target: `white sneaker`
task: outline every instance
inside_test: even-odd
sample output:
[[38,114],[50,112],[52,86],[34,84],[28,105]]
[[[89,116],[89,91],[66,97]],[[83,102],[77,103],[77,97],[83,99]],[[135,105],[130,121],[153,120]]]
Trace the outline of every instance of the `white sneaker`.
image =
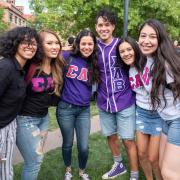
[[64,176],[64,180],[71,180],[72,178],[72,174],[70,172],[66,172]]
[[88,174],[84,173],[80,175],[81,180],[90,180]]
[[130,178],[130,180],[138,180],[140,179],[133,177],[135,178]]

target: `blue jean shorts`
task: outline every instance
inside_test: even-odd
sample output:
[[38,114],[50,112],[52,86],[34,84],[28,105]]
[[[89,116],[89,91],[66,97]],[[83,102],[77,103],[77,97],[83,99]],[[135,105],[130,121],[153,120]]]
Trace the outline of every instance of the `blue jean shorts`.
[[100,121],[102,133],[106,136],[110,136],[114,134],[118,134],[122,139],[133,140],[135,135],[135,105],[133,105],[125,109],[115,113],[106,112],[100,109],[99,110]]
[[167,134],[168,142],[168,143],[173,144],[179,146],[180,146],[180,118],[177,118],[179,119],[164,121],[163,124],[163,132],[166,136]]
[[154,136],[160,136],[162,130],[162,126],[163,120],[156,111],[146,110],[141,108],[137,106],[136,109],[136,130],[141,132],[145,134],[148,134]]

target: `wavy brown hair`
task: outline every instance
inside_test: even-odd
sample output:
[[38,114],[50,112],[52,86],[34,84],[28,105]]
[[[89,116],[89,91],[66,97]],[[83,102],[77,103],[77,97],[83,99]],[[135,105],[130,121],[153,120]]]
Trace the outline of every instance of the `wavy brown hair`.
[[[40,31],[39,34],[41,42],[41,44],[43,44],[44,36],[47,34],[52,34],[57,38],[60,45],[60,50],[59,55],[55,58],[51,60],[51,71],[53,79],[55,89],[54,87],[54,93],[58,96],[60,96],[60,92],[63,85],[63,70],[65,65],[65,61],[64,60],[60,54],[61,54],[62,47],[61,42],[58,35],[54,32],[50,30],[46,29],[44,29]],[[39,72],[42,72],[42,66],[44,57],[43,59],[42,57],[42,60],[38,65]],[[44,52],[43,54],[45,54]],[[43,48],[42,49],[43,51]]]
[[[153,57],[154,61],[153,67],[151,73],[153,80],[152,80],[151,101],[153,109],[156,110],[161,104],[160,97],[159,99],[159,94],[161,86],[162,86],[163,90],[163,98],[165,102],[165,107],[166,105],[166,99],[164,93],[165,88],[168,88],[172,90],[174,98],[174,102],[175,101],[179,98],[180,98],[180,57],[174,47],[166,32],[165,28],[162,23],[161,24],[158,20],[152,19],[150,19],[146,21],[140,26],[139,33],[139,35],[142,29],[145,25],[151,26],[155,31],[157,35],[158,43],[158,47],[156,51],[152,54],[152,59]],[[170,84],[166,84],[166,70],[165,65],[167,64],[169,69],[171,73],[169,74],[174,80],[174,82]]]

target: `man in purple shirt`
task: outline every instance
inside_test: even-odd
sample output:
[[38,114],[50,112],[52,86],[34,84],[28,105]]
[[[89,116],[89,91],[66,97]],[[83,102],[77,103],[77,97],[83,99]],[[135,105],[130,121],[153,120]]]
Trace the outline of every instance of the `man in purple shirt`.
[[99,110],[100,119],[101,127],[103,133],[107,138],[108,144],[113,156],[114,163],[110,171],[109,171],[102,176],[102,179],[111,179],[115,177],[125,173],[127,171],[122,162],[122,159],[119,148],[119,143],[118,134],[122,139],[124,144],[127,150],[130,163],[131,171],[131,175],[130,179],[137,180],[138,178],[138,166],[137,153],[136,146],[134,141],[135,125],[135,99],[131,89],[127,73],[123,67],[118,61],[116,53],[116,49],[119,39],[113,37],[113,33],[115,29],[116,22],[116,18],[115,13],[107,9],[101,9],[97,15],[96,20],[96,30],[99,36],[98,45],[98,61],[100,68],[100,72],[101,80],[97,92],[98,94],[97,99],[97,103]]

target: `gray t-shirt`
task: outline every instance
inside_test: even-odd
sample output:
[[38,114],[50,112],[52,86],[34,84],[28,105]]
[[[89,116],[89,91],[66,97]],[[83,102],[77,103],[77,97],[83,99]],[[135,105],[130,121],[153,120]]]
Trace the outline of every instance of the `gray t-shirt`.
[[[164,93],[166,100],[166,107],[164,108],[165,103],[162,97],[162,93],[160,93],[161,105],[161,106],[158,110],[159,115],[165,120],[173,120],[179,118],[180,118],[180,99],[177,99],[174,103],[174,97],[172,91],[170,89],[166,88],[164,92]],[[174,80],[171,72],[168,66],[168,64],[165,64],[166,72],[166,83],[169,84],[173,82],[174,82]]]
[[131,67],[129,71],[129,78],[131,85],[132,90],[136,93],[136,102],[137,106],[138,106],[144,109],[148,110],[152,110],[151,100],[150,97],[150,93],[152,85],[152,78],[150,76],[150,71],[153,60],[150,58],[148,58],[146,65],[142,74],[139,73],[135,67]]
[[[152,78],[150,75],[151,70],[153,66],[153,60],[151,57],[147,57],[147,62],[144,68],[144,70],[142,74],[138,73],[138,72],[135,67],[131,67],[129,72],[129,76],[131,84],[132,89],[136,92],[136,104],[140,107],[147,110],[152,110],[151,100],[150,98],[150,94],[152,87]],[[180,99],[178,99],[174,103],[174,99],[173,94],[171,90],[167,88],[165,88],[164,95],[166,99],[166,107],[164,107],[165,103],[162,94],[162,90],[160,90],[159,95],[159,97],[161,101],[161,105],[157,110],[160,116],[165,120],[171,120],[176,119],[180,117]],[[171,72],[166,62],[165,66],[166,70],[166,80],[167,84],[171,84],[174,80]]]

